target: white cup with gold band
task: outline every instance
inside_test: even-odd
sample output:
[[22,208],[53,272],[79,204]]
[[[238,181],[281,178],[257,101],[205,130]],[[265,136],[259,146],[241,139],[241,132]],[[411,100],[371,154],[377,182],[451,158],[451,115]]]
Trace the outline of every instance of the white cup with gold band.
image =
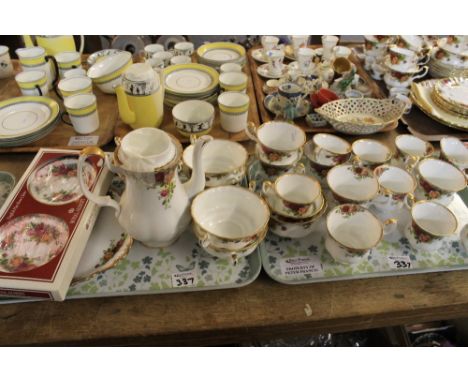
[[49,91],[46,72],[42,70],[37,70],[33,71],[24,71],[19,73],[14,77],[21,91],[24,96],[47,96]]
[[221,94],[218,98],[218,103],[220,111],[220,115],[221,127],[226,131],[232,133],[236,133],[245,129],[247,125],[248,114],[250,99],[248,95],[242,92],[226,91]]
[[[99,118],[97,110],[97,100],[95,94],[75,94],[65,99],[64,104],[67,112],[62,114],[62,120],[67,124],[72,125],[75,131],[79,134],[87,134],[91,133],[99,128]],[[70,123],[64,119],[66,113],[72,122]]]

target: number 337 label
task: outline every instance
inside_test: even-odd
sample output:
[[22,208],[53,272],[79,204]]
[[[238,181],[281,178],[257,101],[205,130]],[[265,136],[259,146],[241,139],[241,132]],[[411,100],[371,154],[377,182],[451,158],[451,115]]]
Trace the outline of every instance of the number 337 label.
[[410,269],[411,267],[411,261],[409,256],[405,255],[396,255],[392,256],[388,256],[388,263],[391,269]]
[[187,287],[192,287],[196,286],[197,282],[197,276],[196,272],[192,270],[192,271],[179,272],[175,273],[172,274],[172,287],[174,288]]

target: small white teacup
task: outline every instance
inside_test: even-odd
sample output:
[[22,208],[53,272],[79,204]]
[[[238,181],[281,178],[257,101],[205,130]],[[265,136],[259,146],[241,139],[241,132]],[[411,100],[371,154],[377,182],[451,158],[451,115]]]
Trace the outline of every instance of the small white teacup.
[[268,52],[267,50],[268,66],[268,70],[270,75],[275,76],[281,76],[283,69],[284,52],[281,50],[269,50]]
[[173,65],[184,64],[188,64],[192,62],[191,58],[190,56],[182,55],[178,55],[180,56],[175,56],[170,59],[170,64]]
[[452,201],[455,194],[465,189],[467,185],[467,180],[465,175],[460,169],[445,161],[433,158],[428,158],[419,162],[416,169],[416,174],[419,184],[415,194],[417,200],[434,200],[444,205],[448,205]]
[[87,77],[74,77],[70,78],[65,78],[60,81],[58,85],[58,89],[62,97],[65,98],[75,94],[80,94],[91,93],[93,92],[92,85],[92,80]]
[[462,141],[457,138],[453,137],[443,137],[440,142],[441,155],[441,159],[445,159],[463,171],[468,168],[468,149]]
[[174,54],[177,56],[181,55],[190,56],[193,54],[194,50],[194,44],[190,42],[179,42],[174,45]]
[[68,71],[73,69],[82,67],[81,62],[81,56],[80,52],[72,51],[66,51],[58,53],[54,56],[58,66],[60,78],[64,78],[64,74]]
[[144,58],[147,59],[151,58],[154,54],[160,52],[164,52],[164,46],[160,44],[149,44],[144,47]]
[[292,35],[291,38],[291,44],[293,48],[295,58],[299,57],[298,56],[298,51],[300,48],[307,47],[309,42],[309,35]]
[[399,167],[404,168],[410,171],[414,168],[421,159],[428,158],[434,154],[434,148],[432,144],[417,137],[410,134],[400,134],[395,139],[395,144],[397,149],[394,158],[394,164]]
[[411,221],[407,226],[404,232],[406,237],[413,248],[417,250],[421,250],[429,252],[437,251],[441,246],[443,237],[454,235],[457,230],[458,225],[458,221],[455,215],[446,207],[438,203],[431,201],[421,201],[414,204],[410,202],[411,207],[410,211]]
[[87,71],[82,68],[81,67],[79,68],[74,68],[66,71],[63,75],[64,78],[83,77],[85,77],[87,76],[86,72]]
[[299,48],[298,51],[297,60],[299,64],[299,68],[302,74],[306,76],[311,75],[313,70],[315,66],[315,65],[313,60],[315,55],[315,51],[314,50],[310,48],[305,47],[303,48]]
[[166,67],[170,65],[170,62],[171,58],[175,55],[171,52],[167,51],[161,51],[163,52],[158,52],[154,54],[153,54],[152,58],[154,58],[162,60],[164,67]]
[[384,165],[374,168],[374,174],[379,184],[379,194],[373,199],[372,204],[379,213],[380,216],[386,219],[397,216],[399,210],[403,207],[405,199],[408,195],[412,195],[417,185],[416,179],[406,171],[396,166]]
[[262,36],[261,38],[261,42],[263,49],[263,53],[265,60],[267,57],[266,52],[270,51],[268,50],[273,50],[277,48],[279,42],[279,38],[275,36]]
[[42,70],[37,70],[33,71],[24,71],[19,73],[14,77],[21,91],[24,96],[48,96],[49,89],[46,72]]
[[248,78],[246,74],[242,72],[230,72],[226,73],[220,73],[219,79],[220,87],[222,91],[234,91],[246,93],[247,86],[248,82]]
[[241,72],[242,72],[242,67],[240,64],[234,63],[232,63],[228,62],[230,63],[225,63],[220,66],[220,73]]
[[230,133],[237,133],[243,131],[247,126],[248,115],[250,104],[250,99],[248,95],[242,92],[226,91],[218,96],[218,103],[220,111],[220,120],[222,129]]
[[73,126],[74,130],[79,134],[88,134],[95,131],[99,128],[99,118],[97,108],[97,100],[95,94],[75,94],[65,99],[64,104],[70,119],[72,123],[70,123],[63,118],[65,114],[62,114],[62,120],[66,123]]
[[322,54],[324,60],[326,61],[330,61],[333,55],[334,49],[338,43],[339,39],[337,36],[329,35],[323,35],[322,38],[323,53]]
[[393,219],[386,221],[383,225],[380,221],[372,212],[358,204],[342,204],[332,209],[328,214],[326,220],[327,235],[325,241],[325,247],[329,253],[337,262],[344,263],[352,263],[360,261],[370,250],[378,245],[382,239],[383,235],[392,231],[396,228],[396,223]]
[[355,141],[352,145],[352,149],[354,156],[353,161],[362,165],[374,168],[390,161],[392,157],[392,151],[384,144],[376,140],[372,139],[360,139]]

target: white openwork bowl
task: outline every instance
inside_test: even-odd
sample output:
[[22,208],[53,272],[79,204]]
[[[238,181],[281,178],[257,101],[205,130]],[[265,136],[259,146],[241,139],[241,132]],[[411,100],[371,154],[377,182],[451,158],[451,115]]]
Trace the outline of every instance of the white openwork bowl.
[[387,127],[395,124],[402,115],[406,105],[398,99],[351,98],[328,102],[319,108],[314,110],[331,124],[337,131],[347,134],[354,135],[372,134],[380,131]]

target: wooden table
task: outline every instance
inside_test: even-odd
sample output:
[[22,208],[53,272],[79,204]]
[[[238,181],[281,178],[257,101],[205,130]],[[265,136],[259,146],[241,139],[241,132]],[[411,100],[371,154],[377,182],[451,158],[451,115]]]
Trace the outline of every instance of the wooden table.
[[[263,273],[251,285],[238,289],[190,293],[89,299],[60,302],[46,302],[0,305],[0,345],[154,345],[201,345],[237,343],[284,336],[307,335],[330,331],[336,332],[392,326],[408,323],[464,317],[468,316],[468,279],[466,271],[451,272],[324,283],[296,286],[281,285],[270,279]],[[0,170],[10,171],[19,179],[33,157],[32,154],[1,154],[0,159]],[[306,304],[312,309],[312,314],[307,314]]]

